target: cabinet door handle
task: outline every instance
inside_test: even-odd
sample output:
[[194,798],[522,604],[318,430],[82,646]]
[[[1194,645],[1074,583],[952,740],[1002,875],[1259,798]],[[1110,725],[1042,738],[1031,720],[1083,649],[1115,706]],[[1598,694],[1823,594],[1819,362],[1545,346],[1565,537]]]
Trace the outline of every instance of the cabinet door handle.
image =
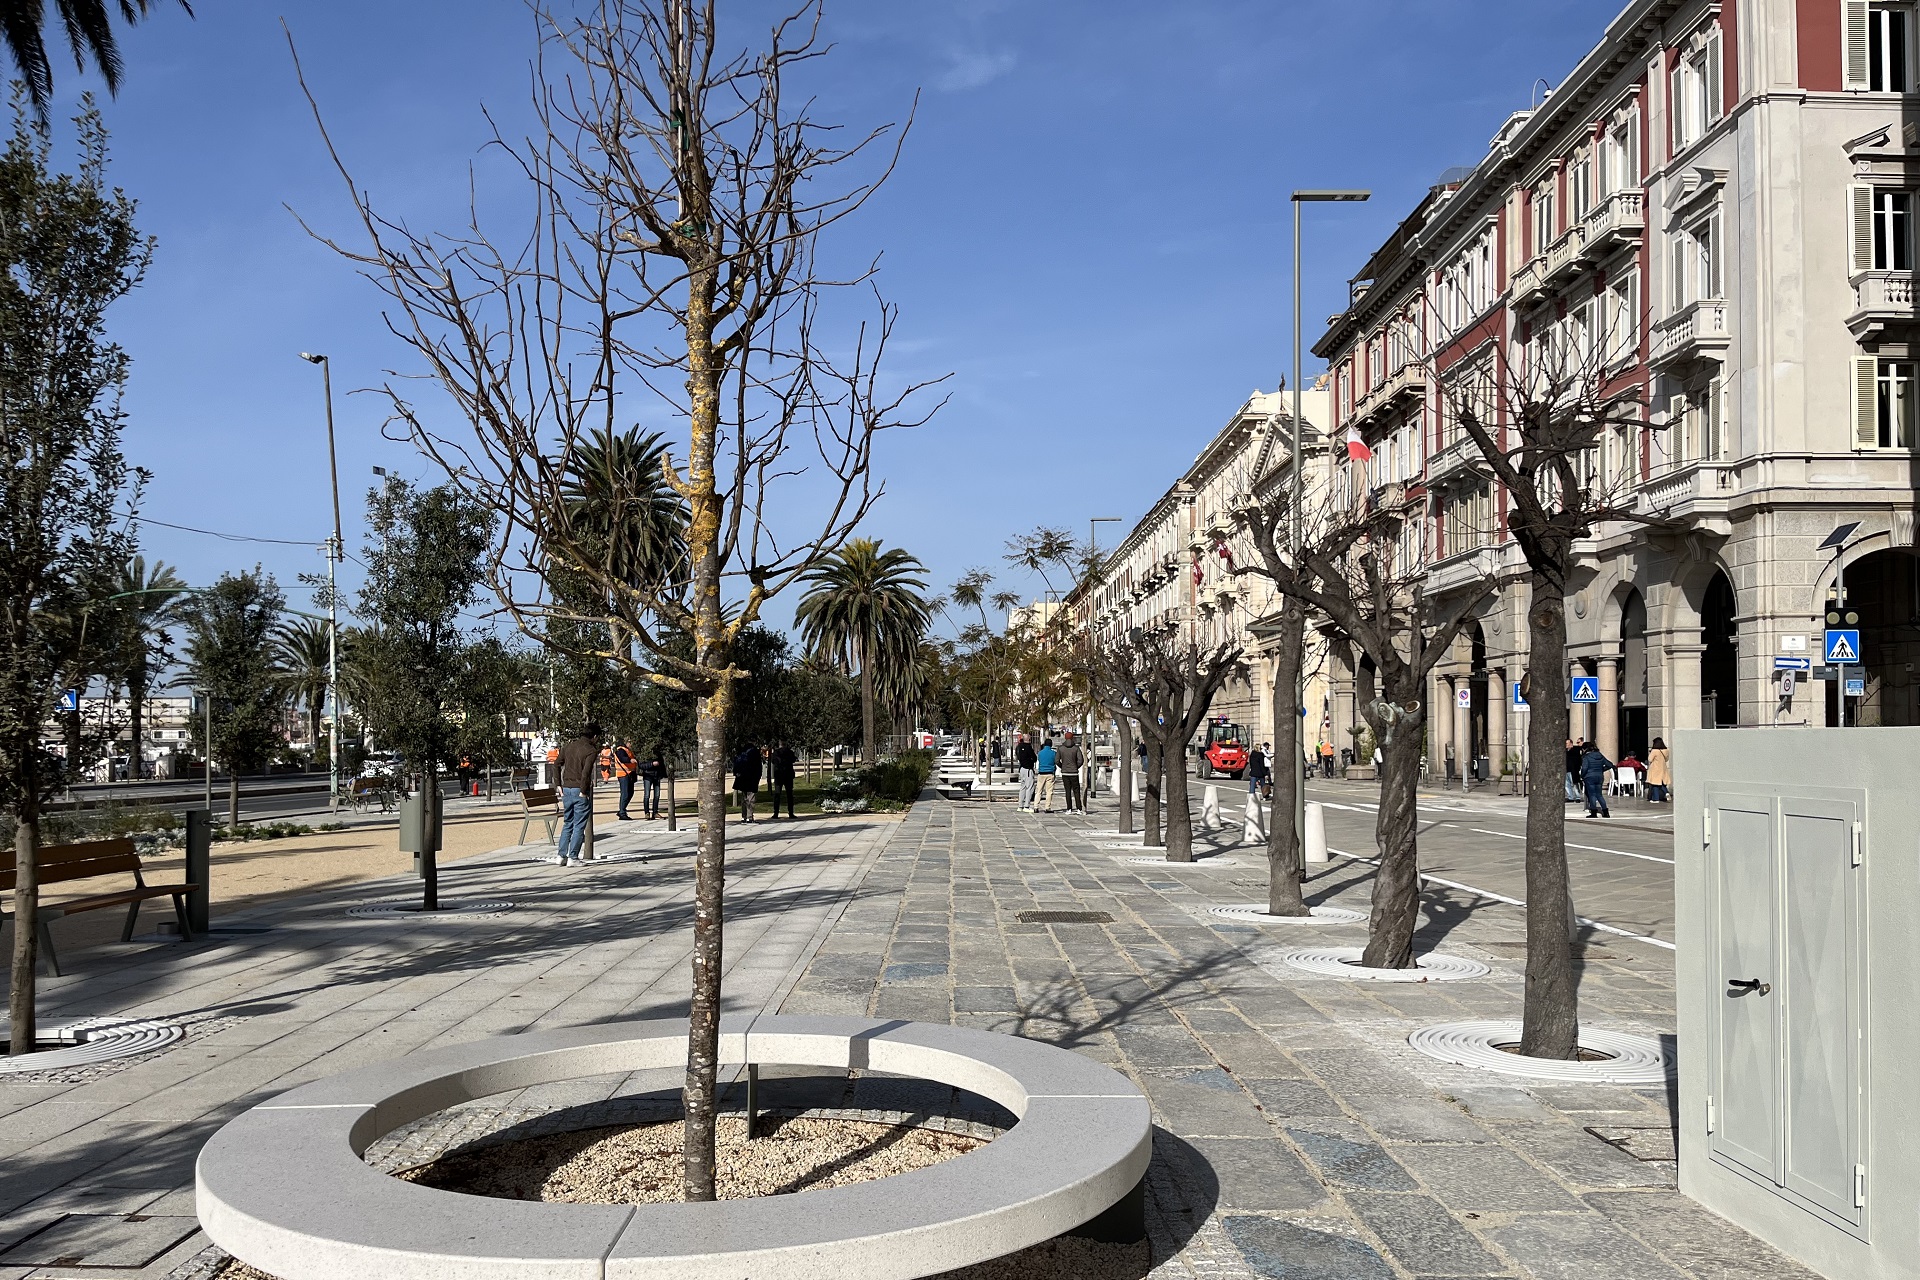
[[1764,996],[1770,992],[1772,985],[1756,978],[1745,980],[1729,979],[1728,983],[1730,990],[1729,995],[1739,995],[1751,992]]

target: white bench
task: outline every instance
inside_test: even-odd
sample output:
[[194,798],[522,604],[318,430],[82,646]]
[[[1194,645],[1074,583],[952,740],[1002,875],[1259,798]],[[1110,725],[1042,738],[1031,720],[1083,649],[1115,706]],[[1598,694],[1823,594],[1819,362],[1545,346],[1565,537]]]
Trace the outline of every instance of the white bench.
[[858,1018],[761,1016],[722,1019],[721,1064],[776,1064],[892,1073],[952,1085],[992,1099],[1020,1118],[1017,1126],[984,1146],[935,1166],[855,1185],[771,1197],[703,1203],[596,1205],[510,1201],[438,1191],[382,1174],[361,1159],[373,1141],[428,1114],[483,1096],[545,1083],[685,1064],[687,1026],[673,1020],[611,1024],[502,1037],[424,1051],[296,1088],[240,1115],[209,1139],[196,1165],[197,1212],[208,1237],[243,1262],[286,1280],[639,1280],[733,1280],[748,1275],[800,1280],[908,1280],[1005,1255],[1098,1220],[1099,1238],[1144,1237],[1144,1181],[1153,1143],[1150,1106],[1134,1084],[1104,1065],[1055,1046],[976,1029]]

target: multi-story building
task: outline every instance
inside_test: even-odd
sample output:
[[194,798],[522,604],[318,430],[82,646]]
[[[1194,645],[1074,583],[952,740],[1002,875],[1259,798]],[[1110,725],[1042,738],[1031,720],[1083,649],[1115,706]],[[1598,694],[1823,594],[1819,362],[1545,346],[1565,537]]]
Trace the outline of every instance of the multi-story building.
[[[1329,364],[1335,429],[1373,449],[1353,487],[1406,483],[1427,495],[1422,539],[1428,591],[1457,591],[1491,574],[1502,584],[1434,679],[1433,759],[1451,742],[1462,760],[1488,756],[1495,772],[1519,753],[1512,688],[1525,664],[1526,570],[1505,529],[1506,501],[1457,425],[1463,404],[1501,426],[1512,405],[1500,392],[1530,342],[1575,352],[1641,406],[1637,421],[1607,437],[1581,465],[1587,483],[1606,486],[1619,513],[1580,546],[1582,569],[1567,605],[1573,674],[1596,677],[1599,703],[1575,707],[1575,729],[1613,757],[1683,727],[1841,722],[1840,689],[1817,680],[1782,699],[1773,657],[1820,657],[1819,637],[1841,567],[1823,543],[1839,526],[1858,523],[1844,547],[1846,610],[1860,614],[1866,692],[1848,703],[1848,722],[1920,724],[1920,562],[1915,545],[1916,440],[1920,437],[1920,312],[1915,303],[1915,194],[1920,182],[1920,21],[1908,0],[1633,0],[1546,101],[1505,121],[1479,164],[1446,172],[1353,281],[1350,304],[1314,347]],[[1363,672],[1335,670],[1336,707],[1349,711]]]
[[[1179,642],[1207,647],[1226,641],[1240,646],[1246,655],[1246,676],[1231,681],[1215,699],[1211,712],[1242,726],[1256,743],[1273,741],[1272,696],[1275,662],[1269,621],[1279,608],[1278,594],[1266,579],[1234,571],[1260,562],[1248,535],[1232,514],[1253,503],[1285,502],[1293,461],[1290,393],[1255,391],[1105,559],[1102,573],[1067,599],[1081,628],[1099,644],[1118,644],[1134,629],[1172,634]],[[1326,421],[1327,391],[1317,387],[1302,394],[1302,414],[1308,425],[1302,435],[1308,510],[1318,501],[1326,478],[1326,435],[1311,424]],[[1324,645],[1309,652],[1308,739],[1327,718]]]

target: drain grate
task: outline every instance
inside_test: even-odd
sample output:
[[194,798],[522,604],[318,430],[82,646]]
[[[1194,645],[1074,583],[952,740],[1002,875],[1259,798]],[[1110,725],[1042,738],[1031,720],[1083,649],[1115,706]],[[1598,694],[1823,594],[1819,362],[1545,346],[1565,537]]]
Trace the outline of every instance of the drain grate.
[[1104,924],[1113,922],[1113,917],[1107,912],[1093,911],[1030,910],[1018,912],[1017,919],[1022,923],[1055,924]]

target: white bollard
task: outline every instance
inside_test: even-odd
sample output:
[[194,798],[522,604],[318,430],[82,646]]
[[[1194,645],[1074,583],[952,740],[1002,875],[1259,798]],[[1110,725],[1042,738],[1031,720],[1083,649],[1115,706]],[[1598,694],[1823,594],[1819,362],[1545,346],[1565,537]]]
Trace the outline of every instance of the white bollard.
[[1251,845],[1262,845],[1267,839],[1263,811],[1257,796],[1249,794],[1245,810],[1245,822],[1241,843]]
[[1203,792],[1202,820],[1203,826],[1210,830],[1221,826],[1218,790],[1216,786],[1208,785]]
[[1324,806],[1316,801],[1305,805],[1305,838],[1304,861],[1309,864],[1329,862],[1326,834]]

